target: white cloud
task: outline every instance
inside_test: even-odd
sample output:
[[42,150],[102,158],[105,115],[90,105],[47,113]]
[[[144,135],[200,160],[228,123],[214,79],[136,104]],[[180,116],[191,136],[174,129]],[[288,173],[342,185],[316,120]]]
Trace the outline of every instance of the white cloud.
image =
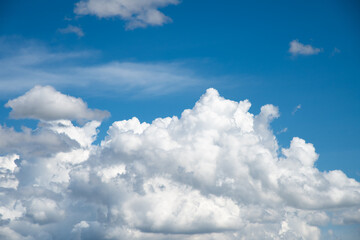
[[62,239],[161,239],[202,239],[223,239],[227,240],[244,239],[321,239],[321,227],[331,228],[330,224],[340,225],[358,223],[360,207],[360,183],[348,177],[339,170],[321,172],[315,166],[318,156],[313,145],[297,137],[293,138],[288,148],[280,148],[270,126],[271,121],[280,116],[274,105],[264,105],[257,116],[249,112],[251,104],[248,100],[236,102],[225,99],[214,89],[209,89],[191,109],[184,110],[180,117],[159,118],[150,123],[142,123],[136,118],[114,122],[104,140],[98,145],[94,143],[100,121],[92,121],[81,127],[74,126],[69,120],[44,122],[38,126],[37,132],[50,132],[72,139],[70,150],[58,151],[48,156],[34,156],[25,151],[18,155],[7,155],[0,158],[1,173],[6,172],[16,186],[0,189],[0,200],[3,204],[0,208],[0,236],[5,236],[9,239],[50,239],[55,236]]
[[44,224],[46,224],[59,221],[63,216],[64,214],[64,210],[61,210],[55,201],[47,198],[33,198],[32,200],[26,203],[26,215],[32,219],[35,223]]
[[[15,165],[15,160],[19,160],[19,155],[15,154],[11,154],[11,155],[4,156],[0,156],[0,187],[3,188],[10,188],[17,189],[18,183],[18,181],[15,175],[15,174],[18,169],[16,163]],[[2,214],[1,211],[0,209],[0,214]]]
[[281,134],[287,132],[288,130],[288,128],[286,127],[277,132],[277,134]]
[[66,119],[71,120],[101,120],[109,116],[108,111],[93,110],[88,108],[86,103],[79,98],[75,98],[61,93],[57,91],[51,86],[36,86],[23,95],[15,99],[8,101],[4,106],[11,108],[10,117],[17,119],[26,118],[44,120],[46,121]]
[[219,197],[213,195],[203,196],[198,190],[194,190],[187,186],[175,183],[168,179],[155,177],[144,182],[144,194],[136,194],[124,204],[125,218],[129,225],[134,226],[140,230],[146,232],[155,232],[179,234],[190,234],[214,232],[230,230],[235,230],[241,226],[240,214],[240,210],[236,203],[229,198]]
[[290,52],[293,56],[302,55],[315,55],[317,54],[322,50],[314,47],[309,44],[307,45],[305,45],[301,43],[297,40],[294,40],[290,42],[289,54]]
[[188,70],[182,67],[181,64],[175,63],[143,63],[121,62],[112,62],[106,64],[84,68],[79,68],[73,69],[73,73],[80,78],[95,83],[103,83],[110,87],[113,86],[123,87],[123,89],[131,90],[138,89],[140,90],[138,95],[154,95],[167,94],[173,92],[199,84],[198,79]]
[[66,135],[62,134],[57,134],[50,130],[42,128],[41,129],[33,130],[22,126],[22,131],[18,132],[11,128],[4,126],[0,126],[0,152],[4,154],[9,154],[13,153],[20,154],[33,157],[48,156],[58,152],[65,152],[69,151],[73,148],[78,148],[77,143]]
[[154,95],[163,95],[183,90],[198,85],[202,83],[202,79],[186,67],[186,63],[180,62],[124,62],[116,61],[97,64],[86,64],[87,59],[96,57],[96,52],[70,52],[64,53],[52,52],[38,43],[23,43],[19,45],[8,43],[11,41],[0,39],[0,52],[4,52],[0,58],[0,89],[1,97],[11,96],[15,93],[19,93],[29,89],[36,85],[51,85],[57,88],[71,87],[84,89],[84,87],[98,89],[97,94],[104,92],[109,92],[118,94],[131,93],[136,97],[144,97]]
[[78,27],[71,25],[69,25],[65,28],[58,29],[59,32],[65,34],[73,33],[77,35],[79,37],[83,37],[84,35],[84,33],[82,29]]
[[296,106],[292,112],[292,115],[295,115],[296,112],[301,109],[301,104],[300,104]]
[[119,17],[126,21],[126,29],[132,29],[141,27],[154,26],[160,26],[171,21],[172,20],[157,9],[171,5],[175,5],[179,4],[179,0],[82,0],[76,4],[74,12],[79,15],[95,15],[101,18],[115,17]]

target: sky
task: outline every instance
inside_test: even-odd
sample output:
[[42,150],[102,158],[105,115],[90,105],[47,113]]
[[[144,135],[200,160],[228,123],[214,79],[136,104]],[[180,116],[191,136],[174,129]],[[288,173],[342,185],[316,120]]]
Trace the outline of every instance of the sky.
[[268,1],[134,0],[14,0],[2,0],[0,7],[0,239],[303,239],[357,239],[360,234],[360,107],[360,4],[358,0]]

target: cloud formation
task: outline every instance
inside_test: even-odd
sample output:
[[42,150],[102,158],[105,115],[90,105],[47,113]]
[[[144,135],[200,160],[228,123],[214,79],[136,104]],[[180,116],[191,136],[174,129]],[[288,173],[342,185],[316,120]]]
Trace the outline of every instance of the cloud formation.
[[290,42],[289,54],[290,52],[293,56],[302,55],[315,55],[317,54],[322,50],[314,47],[309,44],[307,45],[305,45],[301,43],[297,40],[294,40]]
[[292,115],[295,115],[296,112],[300,110],[302,106],[300,105],[302,104],[298,104],[294,109],[292,112]]
[[171,5],[175,5],[179,4],[179,0],[82,0],[76,4],[74,12],[79,15],[94,15],[101,18],[115,17],[119,17],[126,21],[126,28],[128,29],[143,28],[149,26],[160,26],[166,23],[171,22],[171,18],[165,15],[157,9]]
[[123,94],[129,92],[136,93],[138,97],[143,97],[157,95],[164,95],[202,84],[202,78],[191,71],[184,62],[126,62],[116,61],[97,64],[89,64],[86,62],[89,58],[93,60],[96,58],[96,52],[53,52],[38,43],[30,42],[18,44],[13,44],[7,39],[0,39],[0,66],[0,92],[2,97],[20,93],[33,87],[34,84],[41,85],[51,85],[57,87],[78,87],[91,86],[97,89],[118,94]]
[[84,35],[84,33],[82,29],[78,27],[71,25],[69,25],[65,28],[58,29],[59,32],[64,34],[68,34],[73,33],[77,35],[79,37],[83,37]]
[[[179,118],[175,116],[155,119],[152,123],[142,123],[136,118],[114,122],[110,127],[104,140],[99,144],[94,144],[100,121],[90,121],[83,126],[75,126],[68,120],[46,121],[39,125],[37,131],[51,132],[68,138],[71,147],[64,150],[58,150],[49,155],[34,156],[14,145],[10,152],[1,152],[0,163],[1,218],[0,235],[3,239],[162,239],[223,239],[227,240],[244,239],[321,239],[323,226],[360,223],[360,183],[348,177],[339,170],[321,172],[315,166],[318,156],[313,145],[298,137],[293,138],[288,148],[280,148],[270,126],[271,121],[280,116],[276,106],[264,105],[257,116],[249,112],[251,104],[248,100],[237,102],[225,99],[214,89],[208,89],[192,109],[185,109]],[[47,143],[36,141],[40,147]]]
[[36,86],[23,95],[15,99],[9,100],[4,106],[11,108],[10,117],[12,118],[19,119],[23,118],[36,119],[47,121],[60,120],[68,119],[69,120],[101,120],[109,116],[109,112],[95,109],[96,110],[89,109],[86,103],[79,98],[75,98],[71,96],[65,95],[57,91],[52,86]]

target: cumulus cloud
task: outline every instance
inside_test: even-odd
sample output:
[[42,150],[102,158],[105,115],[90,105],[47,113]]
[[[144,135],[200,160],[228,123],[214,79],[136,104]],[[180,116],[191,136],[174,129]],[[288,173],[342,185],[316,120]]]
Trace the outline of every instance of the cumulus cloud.
[[293,56],[302,55],[315,55],[317,54],[322,50],[314,47],[309,44],[307,45],[305,45],[297,40],[294,40],[290,42],[289,54],[290,52]]
[[84,35],[84,33],[82,29],[78,27],[71,25],[69,25],[65,28],[58,29],[59,32],[64,34],[68,34],[72,33],[77,35],[79,37],[83,37]]
[[[16,163],[15,165],[15,160],[19,160],[19,155],[15,154],[10,154],[12,155],[0,156],[0,187],[3,188],[11,188],[16,189],[18,185],[18,181],[15,175],[15,173],[18,169]],[[0,214],[1,212],[1,207],[0,209]]]
[[78,147],[76,142],[64,134],[58,134],[43,128],[34,130],[22,126],[22,131],[18,132],[12,128],[0,125],[0,152],[3,153],[9,154],[13,153],[22,154],[29,156],[48,156],[55,153],[60,152],[65,152]]
[[71,120],[101,120],[109,116],[109,112],[95,109],[96,110],[89,109],[86,103],[81,99],[65,95],[57,91],[52,86],[36,86],[23,95],[17,98],[8,101],[4,106],[11,108],[10,117],[17,119],[25,118],[45,120],[45,121],[66,119]]
[[165,7],[169,5],[175,5],[179,4],[180,0],[82,0],[76,4],[74,12],[79,15],[95,15],[101,18],[115,17],[119,17],[126,21],[126,29],[132,29],[141,27],[143,28],[149,26],[160,26],[166,23],[171,22],[171,18],[165,15],[157,9]]
[[270,104],[262,107],[258,116],[249,112],[251,104],[248,100],[237,102],[225,99],[214,89],[208,89],[192,109],[185,109],[179,118],[175,116],[156,119],[150,123],[141,122],[136,118],[113,122],[101,144],[94,144],[100,122],[92,120],[83,126],[75,126],[68,120],[46,121],[39,125],[37,131],[63,135],[72,140],[70,149],[45,156],[33,156],[26,152],[14,153],[7,152],[0,157],[0,185],[1,217],[0,236],[7,239],[49,239],[57,237],[63,239],[223,239],[227,240],[242,239],[321,239],[323,226],[353,224],[359,222],[360,196],[360,183],[348,177],[340,170],[322,172],[317,169],[315,163],[319,157],[313,145],[298,137],[292,139],[289,147],[280,148],[271,129],[271,121],[279,117],[278,108]]
[[215,232],[230,230],[235,230],[241,225],[241,221],[239,221],[240,209],[235,202],[228,198],[213,196],[215,195],[204,196],[198,191],[186,186],[174,182],[166,178],[161,178],[155,177],[144,182],[144,194],[136,194],[124,204],[124,208],[126,221],[140,230],[146,232],[172,233],[179,234],[179,233],[188,234]]

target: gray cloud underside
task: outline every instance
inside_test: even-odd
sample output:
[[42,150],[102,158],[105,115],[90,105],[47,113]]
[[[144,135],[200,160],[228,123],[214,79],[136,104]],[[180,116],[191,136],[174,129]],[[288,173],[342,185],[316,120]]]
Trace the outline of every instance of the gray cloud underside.
[[[5,239],[187,239],[321,239],[321,226],[360,223],[360,183],[347,177],[342,171],[320,172],[314,165],[318,157],[313,145],[297,137],[293,138],[288,148],[279,148],[269,123],[279,116],[278,109],[272,105],[262,106],[260,114],[254,115],[248,111],[251,105],[249,101],[234,102],[221,97],[215,89],[208,89],[192,109],[184,110],[180,118],[176,117],[159,118],[150,123],[140,123],[137,118],[113,122],[104,140],[99,145],[93,144],[100,121],[90,121],[83,126],[75,126],[68,120],[45,121],[40,124],[37,130],[39,137],[25,131],[15,133],[10,128],[0,131],[4,139],[23,134],[26,140],[2,141],[0,146],[12,145],[6,153],[0,157],[0,214],[1,221],[0,238]],[[54,153],[38,155],[24,149],[35,145],[39,148],[48,146],[40,138],[44,133],[53,135],[72,147],[54,149]]]
[[30,129],[23,127],[22,132],[18,132],[11,128],[4,127],[0,126],[0,154],[10,154],[14,152],[20,153],[27,156],[48,156],[58,152],[65,152],[73,148],[77,148],[79,147],[78,143],[70,138],[65,134],[57,134],[47,129],[41,128],[34,131]]

